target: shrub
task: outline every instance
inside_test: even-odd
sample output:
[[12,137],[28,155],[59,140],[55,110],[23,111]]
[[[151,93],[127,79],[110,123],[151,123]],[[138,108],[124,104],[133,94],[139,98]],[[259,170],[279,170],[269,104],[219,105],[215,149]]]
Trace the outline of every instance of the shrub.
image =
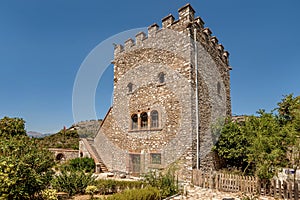
[[57,191],[54,189],[46,189],[42,191],[42,198],[46,200],[55,200],[59,199],[57,197]]
[[125,181],[109,180],[111,179],[105,180],[101,179],[96,181],[95,180],[95,185],[96,185],[100,194],[110,194],[114,193],[128,189],[137,189],[141,188],[146,184],[140,181]]
[[145,175],[145,182],[154,187],[158,188],[160,191],[162,198],[166,198],[167,197],[175,194],[178,193],[178,182],[175,178],[175,168],[171,167],[164,174],[160,172],[159,174],[157,171],[152,171]]
[[69,160],[67,163],[63,164],[61,168],[69,171],[72,170],[82,171],[89,172],[94,172],[95,166],[94,160],[91,158],[86,157],[82,158],[77,158]]
[[90,195],[91,197],[92,200],[95,193],[96,193],[98,189],[97,188],[97,187],[93,185],[91,185],[87,186],[87,188],[85,189],[85,193]]
[[140,189],[126,190],[120,193],[115,194],[105,199],[108,200],[156,200],[161,199],[160,191],[156,188],[152,187],[147,187],[143,189]]
[[78,170],[84,170],[86,172],[94,172],[95,166],[94,160],[91,158],[86,157],[84,158],[77,158],[70,160],[70,166],[75,169]]
[[53,188],[58,190],[59,191],[68,193],[71,196],[81,193],[82,194],[84,193],[87,186],[89,185],[93,185],[95,178],[92,177],[92,173],[87,173],[87,175],[84,171],[80,171],[70,170],[72,171],[63,170],[60,175],[57,175],[52,181],[52,186]]

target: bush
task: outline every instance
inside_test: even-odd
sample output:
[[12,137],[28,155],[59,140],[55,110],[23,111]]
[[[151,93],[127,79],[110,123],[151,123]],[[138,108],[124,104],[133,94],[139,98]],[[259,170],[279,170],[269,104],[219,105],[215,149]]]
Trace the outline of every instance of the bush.
[[42,198],[46,200],[55,200],[59,199],[57,197],[57,191],[54,189],[46,189],[42,191]]
[[88,186],[87,187],[85,190],[85,193],[90,195],[91,197],[92,200],[95,193],[96,193],[98,189],[97,188],[96,186],[92,185]]
[[153,171],[145,175],[145,182],[154,187],[158,188],[160,191],[162,198],[165,198],[175,194],[178,193],[178,182],[175,178],[175,168],[172,167],[168,169],[165,174],[161,173],[157,173],[157,171]]
[[60,175],[57,175],[52,181],[52,186],[53,188],[59,190],[57,191],[65,192],[72,196],[76,194],[84,194],[85,190],[88,185],[93,185],[95,178],[92,177],[92,173],[87,173],[87,174],[83,171],[77,171],[73,170],[71,171],[63,170]]
[[117,193],[105,199],[107,200],[157,200],[162,198],[158,189],[153,187],[146,187],[148,188],[140,189],[126,190],[121,193]]
[[125,181],[109,180],[111,179],[105,180],[101,179],[96,181],[95,180],[95,185],[96,185],[100,194],[110,194],[114,193],[128,189],[139,189],[143,187],[146,184],[140,181]]
[[70,165],[73,169],[78,170],[84,170],[86,172],[94,172],[95,168],[95,164],[93,159],[91,158],[86,157],[84,158],[77,158],[70,160]]
[[86,157],[82,158],[77,158],[69,160],[67,163],[63,164],[61,168],[70,171],[71,170],[79,171],[83,171],[87,173],[88,172],[94,172],[95,166],[94,160],[91,158]]

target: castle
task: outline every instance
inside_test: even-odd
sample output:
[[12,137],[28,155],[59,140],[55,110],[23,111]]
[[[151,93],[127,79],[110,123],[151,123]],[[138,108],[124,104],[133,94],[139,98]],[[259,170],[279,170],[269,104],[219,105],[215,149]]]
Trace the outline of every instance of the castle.
[[162,19],[162,29],[156,24],[149,26],[147,35],[143,32],[137,34],[135,40],[129,38],[124,45],[116,45],[114,52],[114,89],[113,104],[107,113],[96,136],[93,140],[81,139],[80,144],[81,156],[93,157],[98,167],[97,171],[119,171],[137,175],[144,173],[152,169],[163,169],[175,163],[179,168],[180,178],[187,180],[191,178],[191,170],[197,168],[210,168],[214,166],[214,160],[211,150],[214,141],[213,126],[231,115],[230,82],[230,68],[228,59],[229,54],[212,34],[209,28],[205,28],[203,20],[199,17],[195,18],[195,10],[188,4],[178,10],[179,17],[177,21],[171,14]]

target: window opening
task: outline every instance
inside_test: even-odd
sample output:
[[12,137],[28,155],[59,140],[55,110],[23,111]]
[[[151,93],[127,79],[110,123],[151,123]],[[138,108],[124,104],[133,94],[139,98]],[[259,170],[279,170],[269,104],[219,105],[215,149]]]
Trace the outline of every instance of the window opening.
[[165,75],[162,71],[161,74],[160,72],[158,76],[159,80],[159,83],[164,83],[165,81]]
[[148,114],[145,112],[144,111],[141,115],[141,128],[145,129],[146,128],[148,127]]
[[131,129],[137,129],[138,127],[138,115],[137,114],[133,114],[131,118]]
[[159,122],[158,119],[159,121],[158,115],[158,111],[154,110],[151,112],[151,128],[155,128],[159,127]]
[[129,94],[130,93],[133,91],[133,84],[131,83],[130,82],[127,86]]
[[161,154],[159,153],[152,153],[150,154],[151,158],[151,164],[161,164]]

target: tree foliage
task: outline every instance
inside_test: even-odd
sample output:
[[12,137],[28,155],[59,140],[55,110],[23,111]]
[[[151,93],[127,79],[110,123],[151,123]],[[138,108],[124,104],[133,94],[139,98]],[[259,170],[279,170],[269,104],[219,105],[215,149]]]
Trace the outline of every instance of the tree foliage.
[[53,172],[51,168],[54,164],[53,156],[52,153],[44,149],[37,145],[34,140],[26,136],[14,136],[16,137],[1,138],[0,143],[0,198],[7,199],[31,199],[37,194],[47,187],[52,177]]
[[224,167],[232,167],[240,170],[248,174],[254,174],[263,179],[270,179],[276,174],[276,170],[282,167],[286,167],[290,165],[291,159],[288,158],[287,153],[292,148],[294,149],[299,133],[300,112],[300,104],[299,97],[294,97],[291,95],[286,95],[278,105],[279,107],[274,110],[278,110],[278,114],[271,113],[267,113],[263,110],[258,110],[258,116],[251,116],[245,117],[245,121],[241,123],[230,121],[222,128],[220,137],[213,149],[224,160],[226,164]]
[[26,135],[25,126],[25,121],[21,118],[15,118],[5,117],[1,119],[0,120],[0,137],[7,137],[21,135]]

